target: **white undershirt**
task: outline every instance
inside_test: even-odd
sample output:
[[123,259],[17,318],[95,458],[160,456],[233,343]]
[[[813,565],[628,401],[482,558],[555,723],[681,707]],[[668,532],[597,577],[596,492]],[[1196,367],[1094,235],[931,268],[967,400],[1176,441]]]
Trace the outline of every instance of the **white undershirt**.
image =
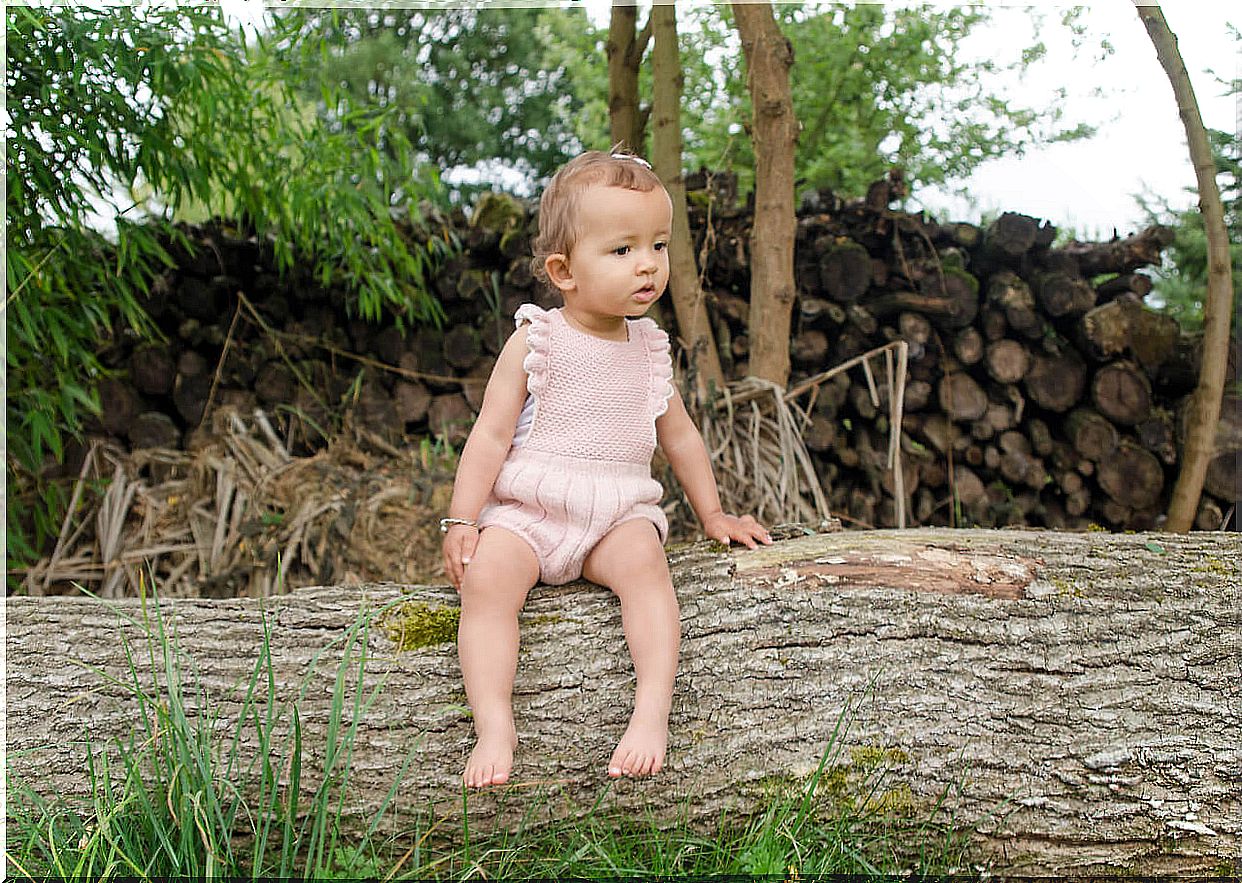
[[535,402],[533,395],[528,393],[526,400],[516,426],[514,437],[511,446],[515,448],[521,446],[529,433],[534,418]]

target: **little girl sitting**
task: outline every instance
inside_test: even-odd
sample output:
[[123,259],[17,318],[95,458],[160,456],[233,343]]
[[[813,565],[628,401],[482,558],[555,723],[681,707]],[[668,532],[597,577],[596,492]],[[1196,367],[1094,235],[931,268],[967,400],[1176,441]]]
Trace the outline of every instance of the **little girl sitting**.
[[547,312],[529,303],[516,310],[517,329],[504,346],[487,385],[480,411],[461,456],[442,548],[446,573],[462,599],[458,638],[461,669],[478,739],[462,776],[467,787],[507,783],[517,739],[510,702],[519,645],[518,613],[536,580],[557,586],[582,577],[611,589],[620,599],[624,633],[634,663],[637,684],[633,715],[606,768],[609,776],[643,776],[661,771],[680,637],[679,612],[663,548],[669,525],[660,505],[663,489],[649,472],[655,445],[661,446],[708,537],[753,547],[772,538],[753,517],[724,514],[706,448],[673,383],[668,335],[643,315],[664,291],[670,273],[667,249],[672,217],[671,199],[648,163],[632,155],[587,152],[567,164],[553,178],[541,198],[538,238],[534,244],[536,274],[562,294],[564,306]]

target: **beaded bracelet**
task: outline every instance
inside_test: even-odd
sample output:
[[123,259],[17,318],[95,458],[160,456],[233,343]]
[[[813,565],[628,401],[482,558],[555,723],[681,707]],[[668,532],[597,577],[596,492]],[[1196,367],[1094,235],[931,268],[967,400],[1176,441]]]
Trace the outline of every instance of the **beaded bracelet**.
[[451,525],[458,524],[474,527],[478,530],[479,524],[474,520],[455,518],[442,518],[439,523],[441,533],[446,533]]

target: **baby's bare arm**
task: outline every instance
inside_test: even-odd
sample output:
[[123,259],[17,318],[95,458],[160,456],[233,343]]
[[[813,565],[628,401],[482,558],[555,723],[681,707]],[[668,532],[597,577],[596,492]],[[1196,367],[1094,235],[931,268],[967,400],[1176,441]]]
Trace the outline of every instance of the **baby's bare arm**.
[[481,408],[459,460],[449,516],[457,518],[476,519],[487,499],[511,446],[517,423],[527,395],[526,376],[522,363],[528,351],[526,343],[527,327],[521,327],[511,335],[499,356],[486,388]]
[[[520,329],[506,342],[487,385],[479,415],[471,431],[459,461],[448,517],[477,520],[507,456],[526,395],[526,375],[521,365],[527,352],[525,329]],[[444,537],[442,551],[446,575],[455,589],[461,590],[466,567],[470,562],[479,538],[479,531],[468,526],[452,525]]]
[[657,440],[681,485],[707,536],[728,544],[731,540],[738,540],[750,548],[756,548],[756,540],[770,544],[771,539],[766,530],[749,514],[740,518],[723,512],[709,456],[700,434],[686,410],[679,393],[675,389],[666,411],[656,422]]
[[708,520],[722,511],[717,485],[702,437],[687,412],[679,392],[674,390],[665,413],[656,420],[657,441],[669,462],[700,522],[706,524]]

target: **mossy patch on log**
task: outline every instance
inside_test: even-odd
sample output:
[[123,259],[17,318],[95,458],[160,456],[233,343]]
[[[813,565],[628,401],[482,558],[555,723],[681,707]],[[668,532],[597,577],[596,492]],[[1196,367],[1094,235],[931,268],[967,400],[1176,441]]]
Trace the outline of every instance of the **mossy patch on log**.
[[401,653],[455,641],[460,619],[460,608],[435,606],[422,602],[409,601],[397,605],[383,617],[381,624],[387,636]]
[[1209,573],[1221,576],[1231,577],[1237,575],[1237,568],[1230,565],[1215,556],[1210,555],[1206,555],[1192,568],[1192,572]]
[[955,277],[961,281],[970,291],[974,295],[978,296],[980,285],[978,278],[963,267],[963,266],[950,264],[942,264],[942,268],[946,277],[951,276]]
[[[929,817],[934,811],[933,801],[919,798],[906,782],[893,782],[891,787],[882,787],[885,778],[893,767],[910,763],[909,754],[898,748],[886,748],[872,743],[849,747],[849,759],[830,762],[822,771],[815,786],[817,803],[833,813],[844,812],[861,815],[877,814],[890,818],[906,818]],[[805,794],[816,774],[811,774],[801,778],[789,775],[771,775],[763,777],[750,786],[766,800],[798,797]]]

